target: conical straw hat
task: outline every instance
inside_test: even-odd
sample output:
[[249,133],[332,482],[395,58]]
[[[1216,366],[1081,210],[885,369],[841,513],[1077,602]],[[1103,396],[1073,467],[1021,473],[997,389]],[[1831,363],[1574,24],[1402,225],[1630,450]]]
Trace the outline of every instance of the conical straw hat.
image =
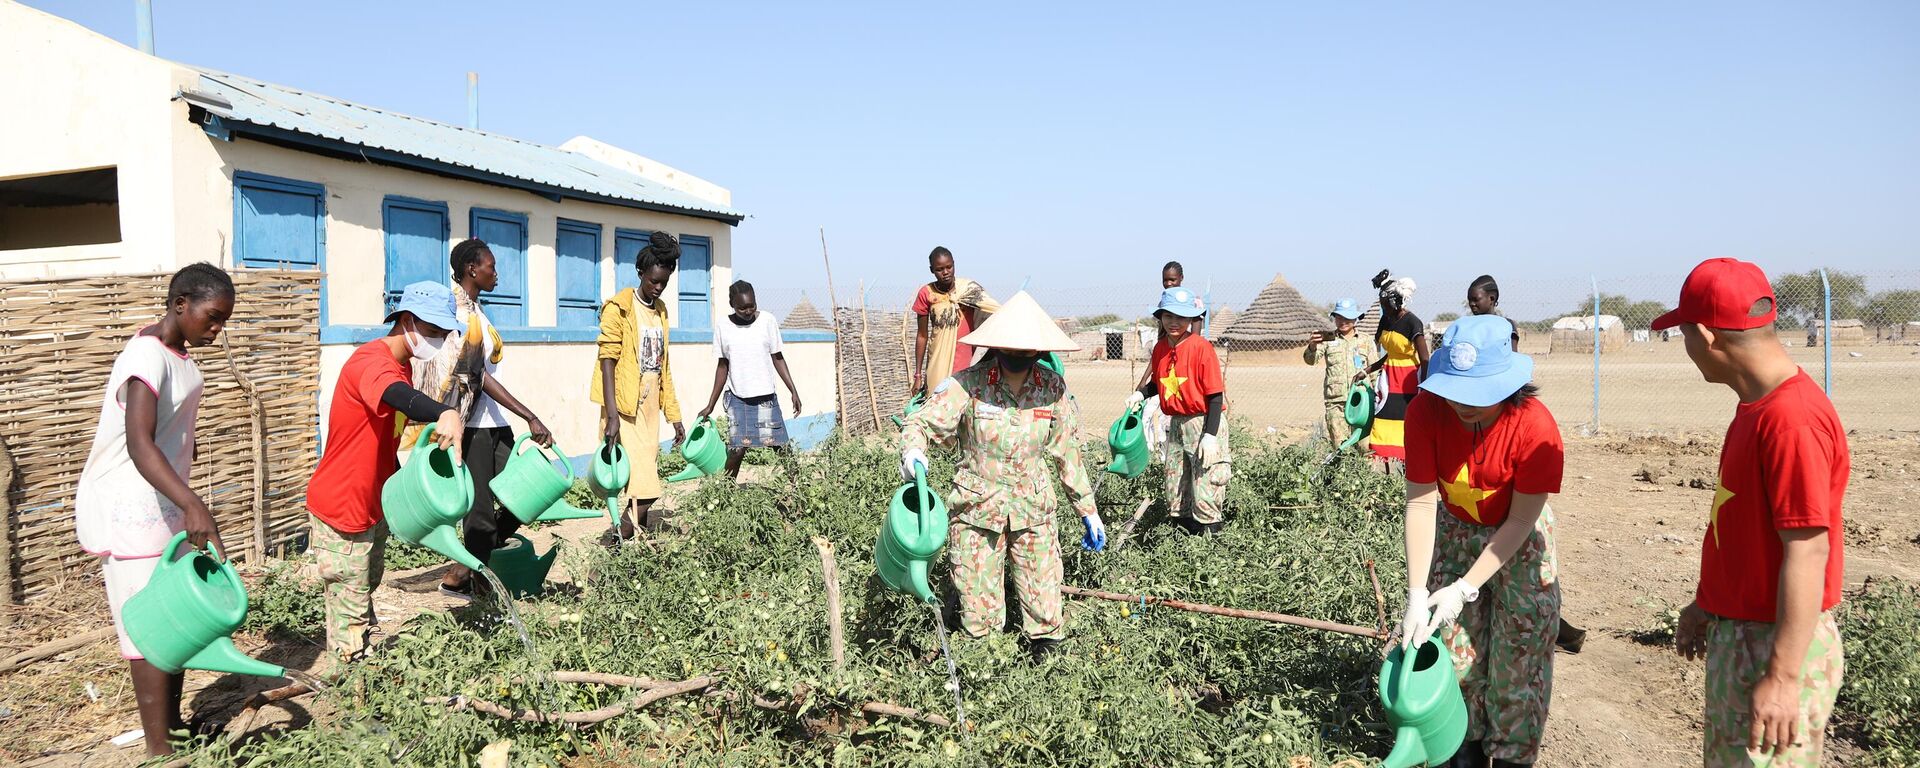
[[1013,350],[1030,350],[1042,352],[1073,352],[1082,349],[1057,324],[1047,312],[1026,292],[1022,291],[1006,302],[983,323],[960,341],[971,346]]

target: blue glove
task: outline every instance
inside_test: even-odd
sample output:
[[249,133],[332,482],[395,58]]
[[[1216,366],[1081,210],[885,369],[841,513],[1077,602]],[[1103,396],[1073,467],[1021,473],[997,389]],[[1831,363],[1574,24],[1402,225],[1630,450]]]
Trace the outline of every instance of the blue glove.
[[1085,530],[1082,541],[1083,549],[1096,552],[1103,551],[1106,543],[1106,534],[1102,520],[1096,512],[1081,517]]

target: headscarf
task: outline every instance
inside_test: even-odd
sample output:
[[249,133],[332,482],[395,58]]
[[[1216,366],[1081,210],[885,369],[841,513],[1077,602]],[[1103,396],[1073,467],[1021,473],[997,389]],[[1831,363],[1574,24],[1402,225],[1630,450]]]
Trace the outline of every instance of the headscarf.
[[1398,296],[1402,303],[1410,301],[1416,289],[1415,283],[1410,277],[1401,276],[1391,278],[1381,287],[1381,296],[1392,294]]

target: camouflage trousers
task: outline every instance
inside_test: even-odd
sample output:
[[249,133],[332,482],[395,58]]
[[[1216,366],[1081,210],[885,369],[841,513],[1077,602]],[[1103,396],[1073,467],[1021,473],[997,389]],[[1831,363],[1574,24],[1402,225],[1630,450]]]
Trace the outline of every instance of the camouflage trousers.
[[[1552,509],[1544,508],[1533,533],[1509,561],[1481,587],[1478,599],[1466,605],[1458,621],[1440,632],[1455,665],[1469,713],[1468,740],[1482,742],[1489,758],[1528,764],[1535,763],[1545,727],[1551,695],[1553,655],[1561,602],[1552,536]],[[1468,524],[1441,512],[1429,590],[1437,591],[1462,577],[1487,546],[1497,527]]]
[[1221,522],[1231,469],[1228,431],[1223,424],[1218,436],[1219,454],[1216,462],[1209,466],[1200,466],[1199,445],[1204,433],[1205,416],[1171,416],[1165,442],[1165,487],[1169,517],[1191,517],[1196,523],[1208,524]]
[[1707,634],[1706,715],[1703,764],[1709,768],[1768,766],[1780,768],[1817,768],[1821,764],[1826,728],[1840,688],[1845,666],[1841,637],[1832,613],[1822,613],[1817,623],[1803,664],[1797,726],[1804,739],[1801,744],[1772,757],[1746,751],[1752,720],[1752,691],[1770,666],[1776,624],[1712,618]]
[[315,555],[319,578],[322,583],[328,654],[334,664],[342,663],[362,654],[371,646],[371,636],[377,624],[372,595],[384,576],[384,551],[389,529],[383,520],[367,531],[354,534],[343,534],[315,516],[311,521],[310,546]]
[[1013,531],[992,531],[957,521],[950,524],[949,537],[953,584],[958,594],[962,633],[977,639],[1002,628],[1006,622],[1005,562],[1010,553],[1013,564],[1013,581],[1022,612],[1022,633],[1033,639],[1063,639],[1066,635],[1063,612],[1062,561],[1055,524],[1050,521],[1035,527]]

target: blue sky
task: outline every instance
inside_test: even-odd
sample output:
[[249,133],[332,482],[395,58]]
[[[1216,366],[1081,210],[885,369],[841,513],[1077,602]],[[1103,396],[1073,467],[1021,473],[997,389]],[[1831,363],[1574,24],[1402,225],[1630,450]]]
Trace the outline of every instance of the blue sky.
[[[1920,2],[1138,4],[1134,3],[900,4],[550,2],[529,4],[395,2],[261,3],[155,0],[158,54],[451,123],[465,122],[465,71],[481,72],[483,128],[549,144],[589,134],[730,187],[749,218],[735,233],[735,263],[768,294],[824,293],[817,228],[825,225],[843,302],[860,279],[881,286],[874,302],[903,303],[933,244],[953,248],[963,271],[1004,295],[1029,278],[1042,301],[1069,307],[1147,303],[1159,263],[1177,258],[1226,296],[1249,295],[1277,272],[1319,294],[1360,294],[1381,266],[1421,278],[1427,312],[1451,306],[1471,276],[1490,271],[1507,286],[1555,294],[1596,274],[1670,301],[1685,270],[1706,256],[1740,255],[1778,272],[1824,265],[1915,279],[1920,255]],[[133,4],[124,0],[27,0],[125,42],[133,37]]]

